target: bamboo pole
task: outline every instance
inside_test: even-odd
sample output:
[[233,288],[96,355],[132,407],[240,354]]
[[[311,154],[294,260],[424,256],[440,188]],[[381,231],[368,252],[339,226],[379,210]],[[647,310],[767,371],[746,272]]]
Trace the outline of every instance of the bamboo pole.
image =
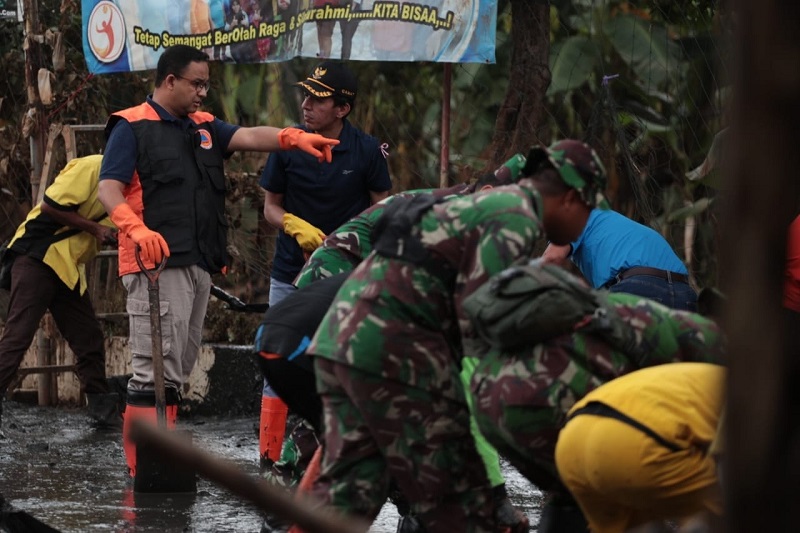
[[233,464],[194,447],[169,431],[157,429],[154,425],[135,419],[132,426],[132,438],[139,445],[145,445],[162,455],[166,461],[171,461],[194,470],[200,475],[224,487],[233,493],[255,504],[262,510],[298,525],[305,533],[365,533],[370,526],[357,518],[348,518],[319,509],[309,500],[292,498],[287,492],[241,470]]

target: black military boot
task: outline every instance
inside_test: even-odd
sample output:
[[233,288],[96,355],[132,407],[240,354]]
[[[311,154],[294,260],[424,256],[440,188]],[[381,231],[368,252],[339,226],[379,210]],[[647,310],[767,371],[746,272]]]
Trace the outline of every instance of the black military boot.
[[588,524],[580,508],[571,496],[572,495],[549,494],[547,499],[542,509],[541,516],[538,528],[538,533],[588,533],[589,529]]
[[510,533],[525,533],[529,531],[530,525],[529,520],[525,513],[515,507],[508,498],[505,483],[492,488],[492,494],[495,511],[494,511],[497,524],[503,531]]
[[424,533],[425,529],[419,521],[415,516],[411,514],[406,514],[408,515],[401,516],[398,522],[397,533]]
[[389,498],[396,507],[400,517],[397,528],[396,533],[424,533],[425,529],[417,517],[411,513],[410,504],[403,494],[396,487],[393,481]]
[[100,429],[122,429],[123,421],[119,406],[120,398],[117,393],[98,393],[96,394],[86,394],[88,405],[88,414],[95,428]]
[[266,515],[263,520],[260,533],[287,533],[291,526],[291,524],[272,515]]

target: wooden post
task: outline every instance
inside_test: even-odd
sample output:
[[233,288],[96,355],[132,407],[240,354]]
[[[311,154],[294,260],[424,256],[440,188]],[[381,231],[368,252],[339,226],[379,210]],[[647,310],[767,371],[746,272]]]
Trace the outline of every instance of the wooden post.
[[449,186],[449,152],[450,130],[451,108],[450,104],[451,96],[452,72],[452,65],[449,63],[445,63],[443,73],[443,88],[442,103],[441,126],[440,174],[439,188],[445,188]]
[[[23,15],[25,34],[23,46],[25,53],[25,77],[28,107],[27,118],[23,123],[23,133],[29,136],[31,162],[31,171],[30,178],[32,194],[31,205],[36,205],[39,189],[45,186],[42,182],[42,168],[44,157],[45,138],[47,134],[47,129],[43,106],[38,92],[38,71],[41,66],[40,59],[43,55],[42,49],[43,37],[40,25],[37,0],[23,0]],[[52,345],[44,330],[40,329],[37,334],[37,365],[48,365],[52,363]],[[40,374],[38,378],[39,405],[48,405],[51,401],[52,378],[50,374]]]
[[800,150],[796,149],[800,133],[800,106],[796,100],[800,90],[800,39],[800,4],[795,0],[765,0],[757,3],[740,0],[733,2],[738,33],[733,39],[737,47],[736,62],[730,69],[734,74],[733,135],[723,204],[721,279],[729,300],[724,322],[730,341],[730,365],[727,428],[726,485],[728,532],[795,531],[800,523],[800,508],[795,504],[800,485],[800,353],[790,347],[799,333],[785,319],[781,303],[788,225],[797,213],[800,199]]
[[23,45],[25,53],[25,77],[28,107],[27,112],[28,120],[24,121],[27,125],[30,144],[31,162],[31,172],[30,179],[33,194],[32,205],[35,205],[35,197],[40,183],[45,141],[47,130],[43,107],[38,90],[38,73],[41,63],[43,38],[40,25],[37,0],[23,0],[24,9],[23,14],[25,33],[25,39]]

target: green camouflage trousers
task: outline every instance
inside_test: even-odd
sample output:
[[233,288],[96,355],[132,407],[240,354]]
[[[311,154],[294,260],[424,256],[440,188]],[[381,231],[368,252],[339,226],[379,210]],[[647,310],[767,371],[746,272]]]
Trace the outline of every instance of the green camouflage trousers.
[[279,460],[272,464],[262,473],[262,477],[273,484],[292,490],[300,481],[313,455],[320,443],[312,426],[304,419],[291,413],[287,422],[287,434],[283,442]]
[[495,531],[490,485],[469,431],[469,413],[465,403],[452,400],[423,389],[412,387],[318,357],[315,362],[318,389],[323,400],[326,435],[321,474],[314,487],[314,495],[341,512],[362,516],[371,521],[377,516],[390,491],[390,477],[394,479],[400,489],[410,500],[410,507],[429,533]]

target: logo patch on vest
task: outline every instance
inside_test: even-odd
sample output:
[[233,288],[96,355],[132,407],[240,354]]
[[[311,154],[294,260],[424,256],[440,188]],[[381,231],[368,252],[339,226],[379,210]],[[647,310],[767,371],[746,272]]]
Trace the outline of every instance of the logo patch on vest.
[[197,132],[199,136],[200,140],[200,147],[207,149],[211,149],[213,145],[212,138],[210,134],[207,130],[203,129],[199,129]]

